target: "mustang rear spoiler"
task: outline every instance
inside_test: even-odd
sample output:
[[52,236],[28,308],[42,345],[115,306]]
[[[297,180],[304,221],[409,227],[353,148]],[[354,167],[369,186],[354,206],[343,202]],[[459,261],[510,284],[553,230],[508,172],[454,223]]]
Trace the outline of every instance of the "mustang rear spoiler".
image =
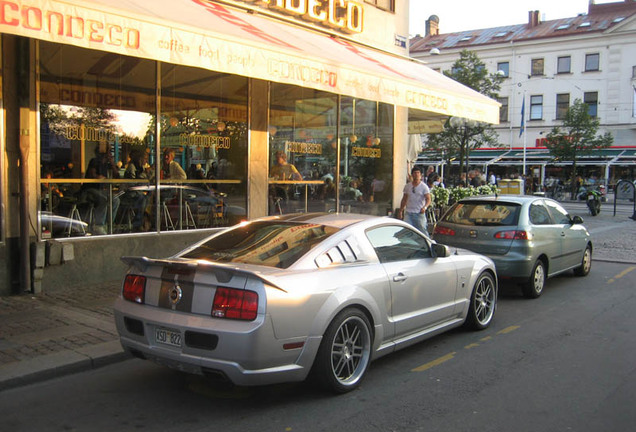
[[267,277],[261,274],[237,268],[233,266],[217,263],[204,263],[192,260],[174,259],[156,259],[143,256],[123,256],[119,259],[127,265],[135,268],[142,272],[146,272],[149,266],[169,266],[175,268],[179,268],[185,271],[193,271],[200,269],[203,271],[214,272],[219,282],[227,282],[236,274],[244,274],[261,280],[271,286],[284,292],[287,291]]

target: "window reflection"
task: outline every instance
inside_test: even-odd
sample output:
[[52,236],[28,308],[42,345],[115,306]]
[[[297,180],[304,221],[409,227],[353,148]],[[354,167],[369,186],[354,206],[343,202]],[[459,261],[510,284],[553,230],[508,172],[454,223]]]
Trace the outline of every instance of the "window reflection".
[[[157,62],[40,41],[40,87],[41,187],[40,224],[43,238],[94,235],[221,226],[236,223],[246,216],[247,94],[247,79],[181,66],[161,64],[162,112],[156,113]],[[155,137],[158,125],[160,136]]]
[[161,229],[198,228],[234,224],[246,217],[247,125],[247,78],[223,74],[200,69],[164,64],[162,68],[162,95],[161,114],[159,122],[162,159],[158,169],[161,185],[160,204],[160,219]]
[[336,95],[314,90],[281,84],[272,83],[269,128],[269,213],[276,214],[310,211],[334,211],[336,207],[335,174],[337,150],[336,130],[337,118],[337,99]]
[[[121,192],[139,182],[148,184],[149,178],[141,173],[148,169],[154,143],[152,138],[155,92],[155,62],[45,42],[40,42],[40,92],[41,186],[40,225],[43,237],[54,237],[98,235],[120,232]],[[134,178],[127,178],[126,174],[133,156],[139,165],[139,171]]]
[[391,206],[392,193],[390,185],[392,181],[393,133],[393,106],[376,102],[349,98],[342,98],[341,105],[341,139],[340,188],[341,208],[347,211],[352,211],[369,214],[384,215]]

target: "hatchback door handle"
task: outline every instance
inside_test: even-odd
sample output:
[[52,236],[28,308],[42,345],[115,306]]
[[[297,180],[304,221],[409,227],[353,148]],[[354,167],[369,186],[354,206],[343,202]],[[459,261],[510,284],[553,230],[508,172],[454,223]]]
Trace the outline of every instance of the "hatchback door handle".
[[396,282],[401,282],[407,279],[407,278],[408,277],[401,273],[399,273],[393,277],[393,281]]

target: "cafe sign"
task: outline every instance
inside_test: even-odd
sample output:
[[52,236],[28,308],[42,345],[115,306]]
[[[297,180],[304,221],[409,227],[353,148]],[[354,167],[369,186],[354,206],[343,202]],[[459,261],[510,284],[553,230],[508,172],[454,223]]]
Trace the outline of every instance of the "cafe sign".
[[244,3],[250,3],[260,7],[275,10],[305,20],[309,21],[347,33],[362,33],[363,29],[363,6],[361,2],[348,0],[243,0]]

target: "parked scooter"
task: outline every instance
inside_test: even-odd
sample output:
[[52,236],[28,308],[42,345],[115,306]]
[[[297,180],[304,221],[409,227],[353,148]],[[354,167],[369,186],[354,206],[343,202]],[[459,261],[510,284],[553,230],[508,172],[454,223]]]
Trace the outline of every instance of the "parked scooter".
[[601,209],[601,194],[598,190],[588,189],[587,192],[586,202],[591,215],[595,216],[599,214]]

